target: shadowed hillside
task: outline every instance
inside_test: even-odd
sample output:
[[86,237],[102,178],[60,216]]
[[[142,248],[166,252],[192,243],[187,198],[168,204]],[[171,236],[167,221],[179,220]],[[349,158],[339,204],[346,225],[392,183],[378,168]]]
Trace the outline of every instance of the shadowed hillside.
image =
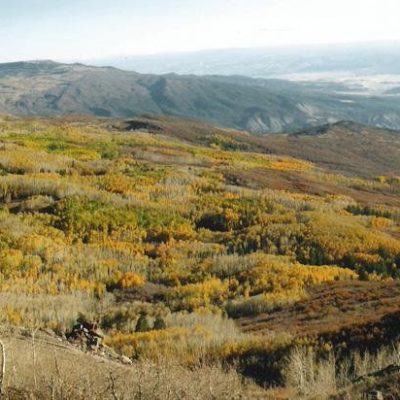
[[323,167],[336,172],[367,177],[383,175],[395,177],[400,175],[400,133],[396,131],[385,130],[348,122],[337,122],[339,123],[303,130],[289,135],[268,135],[265,139],[266,146],[272,153],[289,155],[314,162]]
[[254,318],[242,318],[238,320],[239,326],[246,332],[252,332],[262,334],[270,331],[290,333],[302,337],[319,338],[334,344],[338,348],[343,345],[346,349],[355,348],[362,349],[380,346],[381,339],[390,340],[397,337],[400,324],[400,285],[396,282],[360,282],[348,284],[342,282],[317,286],[309,290],[309,298],[292,305],[268,314],[261,314]]

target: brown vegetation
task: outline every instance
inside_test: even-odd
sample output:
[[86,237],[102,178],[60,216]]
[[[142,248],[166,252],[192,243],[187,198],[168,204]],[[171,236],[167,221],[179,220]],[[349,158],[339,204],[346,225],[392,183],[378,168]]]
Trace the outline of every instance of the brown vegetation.
[[247,317],[236,320],[243,332],[250,333],[263,334],[272,331],[289,333],[298,338],[305,339],[317,339],[322,342],[334,344],[335,348],[343,346],[365,350],[378,347],[383,343],[389,343],[398,337],[400,322],[400,286],[398,282],[385,281],[381,282],[349,282],[336,282],[315,286],[309,289],[307,298],[289,306],[284,306],[280,309],[268,314],[261,314],[255,317]]

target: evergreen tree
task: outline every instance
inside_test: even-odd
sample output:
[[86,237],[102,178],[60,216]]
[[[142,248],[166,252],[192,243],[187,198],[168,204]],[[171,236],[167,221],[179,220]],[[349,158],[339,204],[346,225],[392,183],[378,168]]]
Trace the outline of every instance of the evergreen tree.
[[164,318],[160,315],[158,315],[155,320],[153,329],[157,330],[161,330],[166,329],[166,323]]
[[141,314],[137,322],[135,331],[138,332],[146,332],[151,330],[152,329],[151,326],[148,316],[145,314]]

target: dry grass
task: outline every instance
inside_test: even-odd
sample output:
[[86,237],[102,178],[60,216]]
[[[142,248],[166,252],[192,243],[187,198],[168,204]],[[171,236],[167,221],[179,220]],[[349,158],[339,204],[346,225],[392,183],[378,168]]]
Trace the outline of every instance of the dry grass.
[[[251,384],[244,382],[234,370],[224,370],[218,367],[200,366],[190,370],[168,360],[155,364],[144,360],[127,366],[103,357],[84,353],[57,339],[43,333],[37,334],[36,345],[37,362],[33,365],[32,350],[32,343],[29,335],[21,335],[21,332],[8,332],[1,334],[6,347],[7,360],[5,382],[5,388],[10,398],[16,398],[18,392],[21,399],[53,399],[57,400],[78,399],[104,399],[121,400],[140,399],[144,400],[157,399],[161,400],[186,399],[241,399],[264,398],[265,392]],[[34,370],[36,374],[36,386],[34,379]]]

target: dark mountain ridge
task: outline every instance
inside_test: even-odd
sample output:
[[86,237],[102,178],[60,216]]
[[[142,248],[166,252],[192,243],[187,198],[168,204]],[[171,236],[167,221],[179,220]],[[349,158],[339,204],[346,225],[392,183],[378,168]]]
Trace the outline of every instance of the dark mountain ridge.
[[245,130],[256,133],[291,131],[343,120],[349,120],[389,128],[400,129],[400,99],[396,97],[375,97],[351,95],[339,90],[336,84],[329,88],[325,85],[274,80],[256,79],[234,76],[157,75],[141,74],[119,70],[112,67],[93,67],[80,64],[60,64],[49,61],[35,61],[0,64],[0,112],[23,116],[36,115],[69,115],[84,114],[107,117],[132,117],[145,114],[178,116],[198,119],[222,126]]

